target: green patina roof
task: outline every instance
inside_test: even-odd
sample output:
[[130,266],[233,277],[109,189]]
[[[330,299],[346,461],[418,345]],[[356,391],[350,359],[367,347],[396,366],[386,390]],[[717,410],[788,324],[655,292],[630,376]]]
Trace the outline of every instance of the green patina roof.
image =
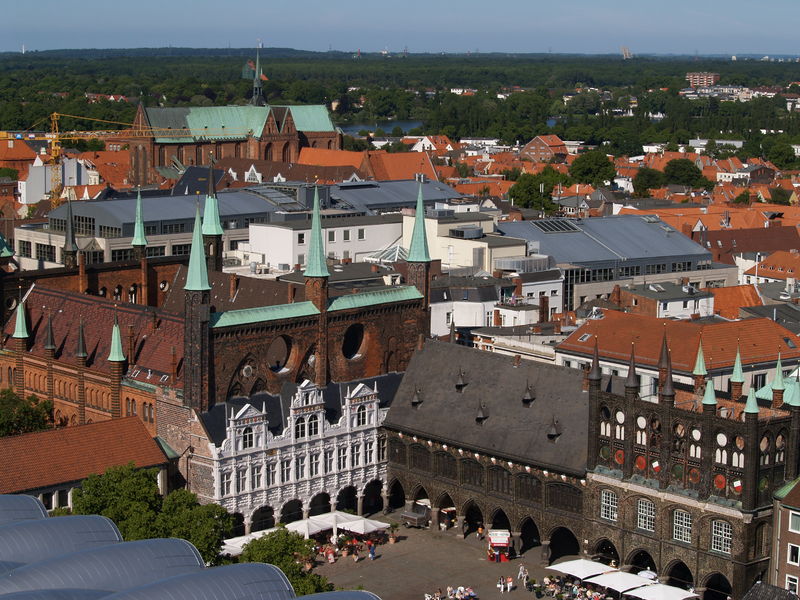
[[141,196],[140,191],[137,191],[137,195],[134,230],[134,235],[131,244],[133,246],[147,246],[147,239],[145,235],[142,212]]
[[800,483],[800,476],[792,481],[788,482],[781,487],[774,493],[774,497],[779,500],[781,500],[787,496],[798,483]]
[[703,405],[717,405],[716,395],[713,383],[713,380],[709,379],[706,383],[705,391],[704,396],[702,402]]
[[194,135],[182,137],[158,137],[154,140],[159,143],[176,143],[197,140],[218,140],[243,139],[250,135],[258,136],[262,132],[269,113],[269,107],[245,106],[154,108],[145,109],[151,127],[156,130],[171,129],[178,131],[191,130]]
[[12,338],[16,338],[21,339],[30,337],[29,336],[27,325],[27,320],[25,312],[24,302],[20,302],[17,307],[16,314],[16,320],[14,333],[12,334]]
[[156,436],[154,439],[164,453],[168,459],[176,459],[181,457],[181,454],[174,450],[162,437]]
[[785,388],[780,352],[779,352],[777,361],[776,366],[776,373],[771,385],[772,390],[784,390]]
[[[789,406],[800,406],[800,382],[794,379],[785,379],[783,391],[783,403]],[[756,398],[771,402],[773,397],[773,388],[771,384],[767,384],[755,391]]]
[[414,224],[408,255],[407,262],[430,262],[430,258],[425,227],[425,212],[423,200],[422,184],[419,185]]
[[318,315],[319,311],[310,300],[295,303],[253,308],[233,310],[219,313],[213,313],[211,317],[211,327],[227,327],[285,319]]
[[734,383],[743,383],[745,382],[739,348],[737,345],[737,351],[734,365],[733,372],[731,376],[730,381]]
[[329,305],[329,312],[358,308],[393,302],[420,299],[423,297],[415,286],[403,286],[394,288],[345,295],[334,298]]
[[218,202],[215,195],[207,195],[206,197],[203,215],[202,228],[202,235],[210,235],[219,236],[223,234],[223,231],[221,226],[218,208]]
[[13,249],[11,249],[6,240],[1,234],[0,236],[0,258],[10,257],[14,255]]
[[745,413],[758,414],[759,410],[758,404],[756,398],[756,394],[753,388],[751,387],[748,393],[744,411]]
[[202,291],[210,289],[206,264],[204,248],[201,235],[201,223],[199,203],[196,208],[196,212],[188,270],[184,289],[190,291]]
[[329,132],[335,131],[335,128],[330,118],[330,114],[324,105],[306,105],[304,106],[285,106],[290,110],[295,127],[298,131]]
[[107,360],[111,362],[123,362],[126,358],[123,351],[121,340],[120,328],[115,316],[115,322],[112,331],[112,335],[110,351]]
[[693,375],[699,376],[703,376],[707,375],[707,373],[702,345],[702,341],[700,341],[697,352],[695,366],[694,365]]
[[329,277],[330,275],[327,266],[321,226],[320,207],[318,190],[315,186],[308,256],[306,262],[306,268],[304,272],[304,277]]

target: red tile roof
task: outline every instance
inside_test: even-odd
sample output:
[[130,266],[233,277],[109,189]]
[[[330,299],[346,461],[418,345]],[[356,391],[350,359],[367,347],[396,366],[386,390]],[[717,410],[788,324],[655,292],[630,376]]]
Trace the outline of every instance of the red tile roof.
[[131,167],[130,160],[130,152],[126,150],[118,151],[105,151],[85,152],[78,155],[78,158],[85,160],[91,163],[95,168],[104,182],[119,190],[131,187],[128,181],[128,175]]
[[83,480],[91,474],[101,474],[113,466],[125,465],[131,462],[137,467],[149,467],[167,464],[168,459],[138,417],[128,417],[84,425],[0,438],[0,453],[6,457],[13,457],[13,460],[4,460],[0,466],[0,494],[18,493]]
[[714,312],[727,319],[736,319],[740,318],[740,307],[759,306],[763,305],[763,301],[754,285],[740,285],[736,286],[709,288],[704,288],[703,291],[712,293],[714,297]]
[[[784,359],[800,359],[800,346],[790,347],[785,340],[796,340],[797,336],[787,329],[766,318],[748,319],[740,321],[709,324],[663,319],[617,311],[608,310],[603,312],[603,318],[588,320],[559,345],[559,349],[591,356],[596,335],[601,357],[620,362],[628,361],[630,354],[631,342],[635,343],[637,364],[656,368],[659,358],[662,339],[665,329],[672,355],[673,370],[691,374],[693,370],[701,336],[708,369],[732,369],[739,343],[743,364],[772,363],[777,360],[778,351]],[[579,340],[585,334],[590,334],[583,342]]]
[[782,280],[789,278],[800,279],[800,253],[788,251],[780,250],[774,252],[759,264],[745,271],[745,275],[757,275],[764,278]]
[[361,167],[364,161],[364,154],[360,152],[340,150],[332,150],[326,149],[305,147],[301,149],[297,163],[308,165],[331,166],[349,166],[357,169]]
[[369,151],[367,154],[375,180],[402,180],[413,179],[417,173],[423,173],[430,179],[434,180],[438,179],[435,169],[428,154],[423,152],[410,152],[388,153],[380,151]]

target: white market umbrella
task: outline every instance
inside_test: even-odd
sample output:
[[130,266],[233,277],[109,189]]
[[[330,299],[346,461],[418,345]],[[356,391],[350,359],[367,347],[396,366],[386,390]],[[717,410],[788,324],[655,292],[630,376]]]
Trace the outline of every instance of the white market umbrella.
[[585,582],[604,587],[619,592],[623,592],[643,586],[653,585],[652,580],[631,573],[620,571],[616,571],[588,577]]
[[340,511],[332,511],[332,512],[310,517],[309,521],[311,521],[320,528],[316,531],[322,531],[332,529],[334,536],[338,535],[338,529],[342,524],[361,519],[361,517]]
[[304,520],[295,521],[286,525],[287,530],[302,534],[307,540],[311,536],[321,531],[324,531],[326,528],[315,522],[311,519],[302,519]]
[[361,518],[358,520],[350,521],[340,525],[340,528],[351,532],[363,535],[377,531],[387,529],[388,524],[375,520],[365,518]]
[[677,587],[657,583],[625,592],[625,595],[646,600],[684,600],[688,598],[698,598],[697,594]]
[[232,556],[237,556],[241,555],[244,546],[251,541],[264,536],[277,530],[277,528],[272,528],[255,532],[242,536],[227,539],[223,541],[222,553]]
[[582,580],[588,577],[609,572],[618,571],[607,565],[585,559],[576,559],[552,565],[546,568],[548,569],[555,570],[572,576]]
[[649,570],[644,570],[637,573],[640,577],[644,577],[651,580],[655,581],[658,577],[656,572]]

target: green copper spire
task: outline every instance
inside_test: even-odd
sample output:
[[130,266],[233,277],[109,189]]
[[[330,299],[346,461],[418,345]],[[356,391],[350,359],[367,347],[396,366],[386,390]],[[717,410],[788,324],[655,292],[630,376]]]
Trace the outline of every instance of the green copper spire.
[[407,262],[430,262],[430,258],[425,227],[425,212],[423,200],[422,182],[419,186],[415,217],[412,235],[408,255]]
[[745,413],[758,414],[759,410],[758,404],[756,399],[754,387],[751,386],[748,393],[745,407],[744,411]]
[[188,270],[186,281],[184,289],[188,291],[201,291],[210,290],[204,248],[201,233],[201,221],[199,203],[196,208],[196,212]]
[[733,371],[730,380],[733,383],[744,383],[744,377],[739,347],[737,344],[737,351]]
[[311,229],[308,254],[304,276],[307,277],[329,277],[330,274],[327,267],[321,224],[319,197],[318,189],[315,185]]
[[716,405],[717,403],[715,391],[712,378],[706,381],[706,384],[704,396],[702,402],[703,405]]
[[148,243],[145,234],[142,213],[141,195],[140,190],[137,193],[135,217],[134,234],[131,244],[134,246],[147,246]]
[[0,234],[0,258],[6,258],[10,257],[14,255],[14,251],[8,244],[5,238]]
[[695,365],[693,371],[693,375],[698,376],[703,376],[707,375],[707,371],[705,366],[705,362],[702,344],[702,337],[701,339],[698,348]]
[[124,354],[122,346],[120,329],[118,323],[117,318],[115,313],[115,322],[112,331],[112,335],[110,351],[107,360],[111,362],[123,362],[126,358]]
[[772,390],[780,391],[785,390],[784,378],[783,377],[782,364],[780,352],[779,351],[776,366],[776,373],[771,385]]
[[17,307],[16,314],[16,320],[14,333],[12,334],[12,338],[24,339],[29,337],[27,325],[27,321],[25,312],[24,301],[20,301]]
[[208,185],[203,214],[202,234],[208,236],[221,236],[223,232],[220,222],[217,197],[216,196],[214,172],[213,167],[213,163],[209,163]]

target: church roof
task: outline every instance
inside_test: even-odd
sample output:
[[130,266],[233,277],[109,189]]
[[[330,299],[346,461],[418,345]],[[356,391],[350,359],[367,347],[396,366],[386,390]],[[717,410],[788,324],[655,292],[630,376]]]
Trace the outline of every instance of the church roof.
[[[586,468],[589,407],[587,392],[582,391],[583,372],[574,369],[527,361],[516,367],[514,357],[498,355],[438,341],[427,341],[423,349],[414,354],[384,423],[385,427],[497,457],[582,476]],[[606,390],[610,384],[615,392],[623,393],[623,380],[605,377],[601,385]],[[529,385],[536,392],[534,402],[522,402]],[[411,399],[417,389],[424,401],[412,407]],[[459,393],[455,385],[460,372],[466,384]],[[476,421],[476,409],[481,406],[485,417],[480,425]],[[547,436],[555,424],[558,431],[557,437]]]

